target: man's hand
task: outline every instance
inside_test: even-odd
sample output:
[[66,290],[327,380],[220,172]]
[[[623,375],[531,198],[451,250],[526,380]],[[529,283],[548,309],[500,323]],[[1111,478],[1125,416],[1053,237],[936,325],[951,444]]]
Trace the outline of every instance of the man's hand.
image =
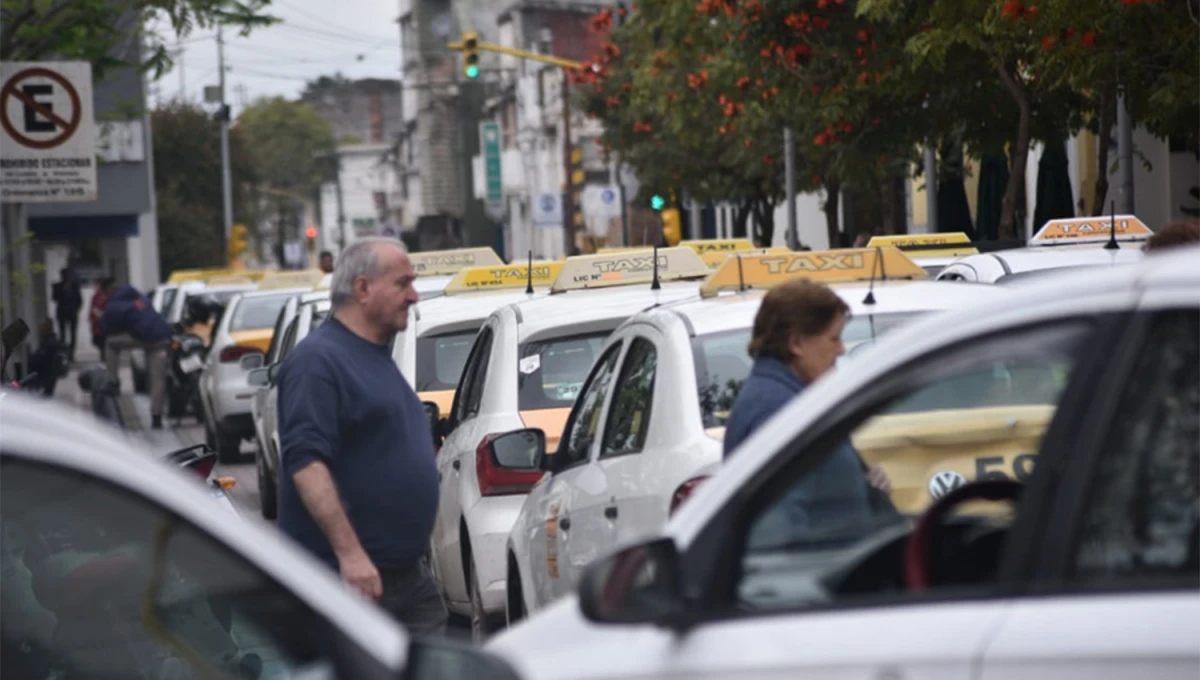
[[372,599],[379,599],[382,595],[382,584],[379,572],[364,550],[359,550],[345,557],[339,556],[339,567],[342,578],[353,588],[364,595]]
[[884,471],[879,465],[873,465],[867,471],[866,476],[868,483],[872,486],[886,494],[890,494],[892,487],[890,479]]

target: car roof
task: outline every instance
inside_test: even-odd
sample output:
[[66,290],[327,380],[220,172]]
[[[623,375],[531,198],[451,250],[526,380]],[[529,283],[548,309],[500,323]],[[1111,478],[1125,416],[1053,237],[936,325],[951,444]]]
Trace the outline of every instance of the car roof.
[[139,494],[185,518],[261,568],[311,604],[321,603],[321,611],[332,619],[358,643],[398,669],[403,666],[407,650],[407,634],[379,609],[350,595],[330,570],[275,531],[266,529],[251,521],[230,521],[227,514],[214,509],[213,500],[198,487],[194,479],[168,465],[146,460],[158,457],[140,441],[94,419],[79,410],[51,400],[36,399],[17,392],[0,392],[0,419],[4,421],[3,457],[56,465],[112,482]]
[[306,288],[288,288],[286,289],[252,290],[246,291],[237,296],[234,300],[251,299],[271,297],[277,296],[290,297],[294,295],[301,294],[312,289]]
[[[937,282],[926,280],[910,281],[888,281],[876,282],[873,287],[875,305],[864,304],[864,298],[872,288],[867,281],[829,285],[850,307],[852,316],[861,316],[943,310],[969,304],[989,296],[1004,295],[1007,289],[954,282]],[[749,327],[753,322],[766,290],[740,293],[725,293],[717,297],[703,300],[688,300],[667,307],[671,312],[683,316],[697,335]]]
[[520,320],[518,332],[521,340],[558,328],[568,329],[574,326],[608,320],[621,320],[657,304],[665,304],[697,295],[698,282],[693,281],[661,283],[661,290],[654,291],[649,284],[639,284],[619,287],[572,291],[550,295],[511,305],[519,314]]
[[521,290],[509,290],[438,297],[416,305],[414,309],[417,321],[417,338],[451,326],[466,324],[477,320],[480,327],[494,311],[504,306],[548,295],[544,289],[536,291],[532,296]]
[[970,339],[994,329],[1007,328],[1035,314],[1062,309],[1066,315],[1078,299],[1113,298],[1131,307],[1137,302],[1139,291],[1157,285],[1171,285],[1183,288],[1200,286],[1200,270],[1194,266],[1200,253],[1199,244],[1147,257],[1141,264],[1113,268],[1106,276],[1096,277],[1090,272],[1066,272],[1049,275],[1042,282],[1055,292],[1049,296],[1040,286],[1013,288],[985,306],[969,305],[930,318],[918,319],[888,333],[869,351],[876,360],[851,362],[838,370],[838,380],[819,380],[786,405],[741,445],[738,454],[729,457],[724,465],[668,523],[666,532],[687,544],[733,494],[740,493],[745,483],[798,434],[833,406],[855,395],[862,386],[930,352],[935,348]]
[[956,260],[952,264],[961,264],[974,267],[981,271],[990,271],[998,267],[1006,274],[1013,274],[1044,269],[1078,266],[1097,266],[1126,264],[1141,261],[1144,255],[1139,247],[1128,243],[1115,250],[1108,250],[1097,244],[1055,246],[1051,247],[1031,247],[970,255]]

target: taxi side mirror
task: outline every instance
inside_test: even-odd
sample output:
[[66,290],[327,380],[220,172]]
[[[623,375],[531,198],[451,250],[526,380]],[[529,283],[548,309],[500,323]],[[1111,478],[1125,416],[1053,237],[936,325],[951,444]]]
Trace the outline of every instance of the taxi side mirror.
[[257,387],[265,387],[269,385],[270,381],[269,375],[270,371],[266,368],[256,368],[251,370],[247,377],[247,381],[250,386]]
[[682,586],[682,574],[679,554],[672,538],[660,538],[628,547],[591,563],[585,570],[579,586],[579,602],[582,613],[588,620],[603,624],[626,624],[651,623],[680,630],[687,629],[689,618]]
[[272,385],[277,384],[279,371],[281,370],[281,363],[277,362],[266,369],[268,378],[268,384]]
[[494,436],[488,445],[495,466],[506,470],[541,471],[542,462],[546,457],[546,436],[543,430],[535,428],[528,428],[508,432]]
[[440,408],[437,403],[430,401],[422,401],[421,403],[431,431],[435,447],[439,446],[443,438],[443,426],[440,415]]
[[265,356],[258,352],[253,352],[244,356],[240,359],[239,364],[242,370],[251,371],[261,368],[265,362]]

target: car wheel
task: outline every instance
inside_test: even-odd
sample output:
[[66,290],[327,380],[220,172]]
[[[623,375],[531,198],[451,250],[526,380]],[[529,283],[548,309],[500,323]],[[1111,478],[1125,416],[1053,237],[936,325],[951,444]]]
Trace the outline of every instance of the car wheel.
[[506,600],[505,621],[506,627],[511,627],[526,617],[525,606],[519,573],[510,570],[507,575],[506,581],[508,593]]
[[213,428],[217,430],[215,435],[217,446],[218,460],[223,463],[234,463],[239,462],[241,458],[240,449],[241,438],[235,435],[230,435],[221,431],[218,425]]
[[472,559],[468,566],[468,586],[471,609],[471,626],[472,640],[477,644],[483,644],[499,627],[495,617],[486,612],[483,605],[481,592]]
[[265,464],[265,454],[261,449],[255,453],[256,460],[257,482],[260,499],[261,513],[264,519],[273,520],[277,519],[277,493],[276,482]]

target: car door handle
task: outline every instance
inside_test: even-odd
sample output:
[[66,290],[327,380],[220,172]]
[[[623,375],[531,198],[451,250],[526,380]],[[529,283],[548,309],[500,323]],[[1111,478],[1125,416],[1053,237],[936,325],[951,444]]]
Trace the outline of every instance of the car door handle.
[[559,525],[562,530],[569,530],[570,526],[571,526],[571,522],[569,517],[563,517],[559,519]]
[[616,519],[618,516],[618,507],[614,505],[615,506],[607,506],[604,511],[604,516],[609,519]]

